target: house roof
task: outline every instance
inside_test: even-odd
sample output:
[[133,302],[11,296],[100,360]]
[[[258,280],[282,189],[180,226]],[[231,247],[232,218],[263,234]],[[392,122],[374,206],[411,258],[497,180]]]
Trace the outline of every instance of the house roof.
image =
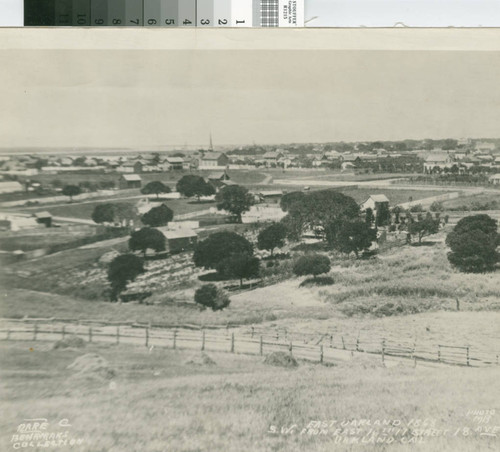
[[389,199],[383,194],[378,194],[376,195],[370,195],[368,199],[370,199],[370,198],[376,202],[389,202]]
[[52,218],[52,215],[47,211],[41,211],[43,212],[38,212],[34,214],[35,217],[39,219],[48,218]]
[[137,174],[126,174],[122,175],[122,178],[127,181],[140,181],[142,180],[140,176]]
[[271,158],[273,159],[278,158],[279,154],[280,156],[281,154],[280,152],[270,151],[263,154],[263,158]]
[[283,194],[282,190],[269,190],[265,191],[259,191],[258,194],[264,197],[269,196],[282,196]]
[[204,160],[217,160],[223,155],[224,155],[223,153],[211,152],[206,152],[202,158]]
[[432,161],[433,162],[445,162],[448,160],[449,156],[446,154],[429,154],[425,159],[426,162]]
[[186,238],[197,237],[197,233],[194,230],[185,228],[182,229],[172,230],[168,230],[162,229],[161,232],[163,233],[167,240]]
[[15,181],[0,181],[0,193],[12,192],[19,191],[23,191],[23,187],[19,182]]
[[225,172],[223,171],[220,172],[212,173],[208,175],[208,179],[211,180],[218,180],[227,177],[229,178]]
[[173,164],[182,164],[184,163],[184,159],[180,157],[167,157],[166,160],[168,163]]

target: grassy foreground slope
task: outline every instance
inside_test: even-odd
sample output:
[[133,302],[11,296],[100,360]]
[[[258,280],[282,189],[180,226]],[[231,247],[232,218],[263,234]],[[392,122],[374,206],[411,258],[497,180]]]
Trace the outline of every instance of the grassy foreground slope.
[[[94,452],[149,451],[292,451],[316,451],[321,452],[367,450],[374,451],[393,450],[458,451],[497,450],[499,437],[482,436],[475,429],[480,425],[467,410],[492,409],[500,398],[497,369],[435,368],[399,366],[384,368],[379,361],[361,357],[330,367],[303,363],[296,369],[285,369],[268,366],[258,357],[210,353],[215,366],[196,366],[185,363],[191,356],[187,352],[119,346],[94,346],[78,350],[52,350],[49,344],[19,342],[0,345],[3,416],[0,421],[0,450],[11,450],[10,438],[24,418],[45,417],[53,424],[64,418],[69,419],[71,436],[84,439],[84,444],[71,450]],[[362,419],[373,421],[387,419],[399,421],[401,426],[410,426],[413,432],[390,432],[395,439],[394,444],[341,444],[337,438],[365,437],[369,429],[365,426],[357,433],[334,434],[335,428],[329,427],[324,435],[299,435],[300,431],[312,421],[353,421]],[[111,380],[90,375],[78,379],[67,367],[76,357],[89,352],[98,353],[108,361],[117,374]],[[405,444],[419,434],[415,420],[424,420],[440,434],[419,438],[417,444]],[[279,429],[297,425],[290,435],[271,433],[271,425]],[[486,425],[500,425],[499,414],[495,414]],[[378,437],[384,437],[382,427],[374,427]]]

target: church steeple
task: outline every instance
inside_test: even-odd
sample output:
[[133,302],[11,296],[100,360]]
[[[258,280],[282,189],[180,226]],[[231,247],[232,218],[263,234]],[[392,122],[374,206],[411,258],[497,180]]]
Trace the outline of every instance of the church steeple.
[[213,151],[213,144],[212,137],[212,133],[210,132],[209,148],[209,151]]

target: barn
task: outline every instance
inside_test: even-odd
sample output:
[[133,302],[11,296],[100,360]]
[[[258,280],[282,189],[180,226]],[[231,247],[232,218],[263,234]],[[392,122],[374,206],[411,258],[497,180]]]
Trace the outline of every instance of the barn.
[[120,189],[122,189],[141,188],[142,184],[142,180],[140,176],[137,174],[124,174],[120,177],[119,181],[119,185]]

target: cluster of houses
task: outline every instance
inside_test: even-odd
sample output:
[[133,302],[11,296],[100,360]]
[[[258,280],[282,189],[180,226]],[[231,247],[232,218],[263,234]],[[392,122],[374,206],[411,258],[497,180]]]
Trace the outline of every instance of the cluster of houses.
[[450,150],[439,150],[428,153],[425,157],[424,162],[424,173],[428,174],[448,172],[454,172],[460,174],[465,174],[475,170],[493,172],[500,171],[500,149],[497,149],[494,143],[485,142],[481,142],[475,144],[474,148]]

